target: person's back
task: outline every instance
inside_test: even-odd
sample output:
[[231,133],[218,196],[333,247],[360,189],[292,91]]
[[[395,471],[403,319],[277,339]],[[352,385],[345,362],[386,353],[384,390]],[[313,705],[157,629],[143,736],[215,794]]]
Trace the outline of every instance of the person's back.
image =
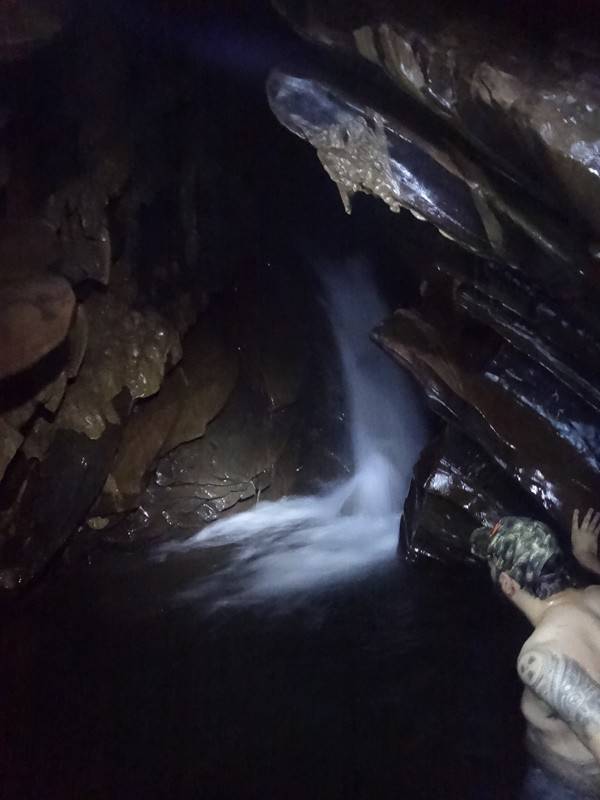
[[[515,606],[521,610],[533,625],[534,631],[522,648],[517,661],[517,669],[524,686],[522,710],[527,722],[527,747],[535,762],[528,774],[523,798],[600,798],[600,587],[576,588],[565,556],[556,537],[544,523],[527,518],[505,517],[491,530],[481,527],[471,537],[472,552],[487,560],[493,579]],[[573,554],[581,565],[600,575],[598,544],[600,533],[600,513],[596,514],[590,509],[580,525],[578,511],[574,514],[572,532]]]
[[[525,684],[521,707],[527,723],[527,746],[534,758],[548,770],[570,785],[588,793],[600,792],[600,767],[594,755],[557,711],[536,692],[538,682],[547,679],[549,684],[545,692],[557,694],[556,703],[563,702],[571,684],[576,683],[580,673],[569,666],[574,662],[600,688],[600,587],[565,590],[557,604],[550,604],[538,623],[532,636],[525,642],[517,661],[519,673]],[[592,695],[582,699],[587,705],[595,700]]]

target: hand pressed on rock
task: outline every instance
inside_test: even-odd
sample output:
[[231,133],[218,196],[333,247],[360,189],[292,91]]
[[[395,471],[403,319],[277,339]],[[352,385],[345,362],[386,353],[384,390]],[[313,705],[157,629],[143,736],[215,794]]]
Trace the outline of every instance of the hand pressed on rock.
[[580,524],[580,512],[577,508],[573,514],[571,532],[571,539],[573,552],[578,561],[588,568],[597,571],[600,567],[600,563],[598,560],[598,540],[600,533],[600,513],[590,508]]

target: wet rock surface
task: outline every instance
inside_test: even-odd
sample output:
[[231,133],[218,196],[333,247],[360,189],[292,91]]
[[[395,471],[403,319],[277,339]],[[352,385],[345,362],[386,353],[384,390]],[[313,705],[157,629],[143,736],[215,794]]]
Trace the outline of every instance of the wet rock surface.
[[413,559],[429,555],[445,563],[464,562],[475,563],[469,548],[469,537],[475,526],[493,526],[502,515],[521,515],[539,517],[542,512],[532,497],[516,489],[509,476],[487,451],[450,424],[441,436],[424,450],[416,467],[413,481],[401,524],[401,551]]
[[374,89],[375,100],[363,99],[356,90],[346,89],[345,82],[327,80],[299,70],[291,72],[275,71],[270,78],[268,92],[271,106],[279,121],[314,147],[326,171],[338,187],[347,211],[351,211],[351,198],[360,191],[382,199],[394,213],[406,208],[418,218],[432,223],[441,234],[480,256],[490,257],[544,281],[547,292],[561,298],[568,294],[582,298],[586,290],[597,287],[597,269],[587,249],[585,239],[577,236],[548,208],[543,214],[528,195],[507,184],[484,165],[476,163],[463,145],[447,140],[408,105],[377,99],[381,92]]
[[596,212],[600,191],[597,111],[600,88],[596,77],[600,53],[586,34],[571,33],[565,19],[557,29],[535,38],[531,29],[511,23],[510,14],[482,15],[481,10],[459,3],[450,14],[444,4],[395,3],[384,0],[368,0],[353,4],[351,9],[337,0],[296,2],[292,0],[276,0],[275,5],[302,34],[324,45],[345,50],[380,66],[398,87],[415,98],[466,138],[479,152],[503,170],[556,204],[567,201],[574,216],[582,218],[597,233],[600,227]]
[[[453,241],[431,253],[430,268],[422,271],[421,301],[399,310],[373,332],[374,339],[421,383],[433,410],[448,424],[447,433],[424,453],[416,469],[402,524],[402,544],[409,557],[430,556],[446,562],[469,561],[468,534],[476,524],[487,524],[502,513],[523,513],[548,519],[565,539],[573,509],[594,506],[600,489],[600,465],[598,461],[600,352],[597,310],[600,297],[594,246],[598,225],[595,196],[599,189],[594,153],[600,125],[595,109],[597,54],[578,32],[549,26],[537,42],[512,26],[510,20],[458,5],[452,13],[437,3],[425,10],[412,3],[358,2],[349,7],[333,0],[324,4],[279,0],[273,4],[301,34],[332,51],[329,69],[284,68],[273,72],[268,89],[271,108],[284,126],[313,146],[327,174],[337,185],[348,212],[352,196],[360,192],[380,198],[396,213],[405,208]],[[350,81],[333,61],[336,50],[354,58],[357,78]],[[363,71],[361,59],[377,64],[388,78]],[[401,226],[396,222],[401,252]]]
[[503,343],[496,354],[480,366],[477,362],[481,356],[464,349],[461,342],[448,344],[448,331],[438,331],[414,313],[399,313],[375,332],[375,339],[390,353],[413,372],[424,386],[431,402],[440,414],[461,426],[477,440],[481,441],[516,481],[535,497],[543,508],[564,526],[568,526],[573,507],[591,507],[600,485],[596,453],[600,428],[597,412],[552,378],[551,373]]
[[[0,60],[10,63],[0,80],[7,89],[0,115],[0,583],[7,590],[26,587],[65,550],[85,557],[102,543],[122,545],[191,530],[267,488],[277,472],[279,491],[293,484],[303,435],[292,409],[302,393],[308,399],[305,335],[306,283],[303,277],[271,280],[260,245],[253,174],[244,174],[243,154],[232,151],[218,121],[208,122],[212,90],[191,75],[169,48],[158,57],[151,36],[133,46],[129,19],[114,8],[43,0],[38,3],[6,3],[0,10]],[[288,348],[284,341],[293,325],[298,339]]]

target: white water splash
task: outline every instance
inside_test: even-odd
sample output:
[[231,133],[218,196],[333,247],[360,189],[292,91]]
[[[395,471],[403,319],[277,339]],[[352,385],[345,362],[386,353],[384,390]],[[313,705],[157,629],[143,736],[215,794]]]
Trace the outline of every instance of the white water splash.
[[[365,264],[357,261],[327,272],[323,277],[327,305],[343,366],[355,471],[352,477],[315,496],[284,498],[276,502],[260,501],[253,509],[213,523],[183,542],[172,543],[162,548],[162,554],[189,552],[201,548],[232,546],[226,566],[211,578],[212,589],[217,579],[221,595],[226,594],[231,600],[246,601],[288,591],[298,591],[340,580],[367,570],[395,556],[401,510],[407,492],[413,465],[424,442],[426,430],[423,410],[409,379],[369,338],[371,328],[389,313],[369,276]],[[202,593],[204,587],[196,587],[190,594]]]

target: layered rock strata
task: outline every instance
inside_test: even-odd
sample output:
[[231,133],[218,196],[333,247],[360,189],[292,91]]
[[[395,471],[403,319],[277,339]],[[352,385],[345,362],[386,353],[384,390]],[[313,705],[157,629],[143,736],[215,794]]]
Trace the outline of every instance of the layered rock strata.
[[[595,255],[600,186],[596,147],[600,134],[594,65],[600,55],[575,38],[551,36],[536,42],[516,35],[506,39],[506,19],[495,28],[488,18],[434,9],[365,0],[348,7],[333,0],[322,4],[279,0],[274,4],[302,34],[334,51],[341,50],[380,65],[389,78],[340,79],[338,69],[317,73],[304,69],[277,69],[267,87],[272,109],[282,124],[313,146],[325,170],[337,185],[348,212],[353,194],[365,193],[383,200],[394,213],[409,211],[452,241],[440,249],[424,272],[420,303],[400,310],[374,330],[374,339],[417,379],[446,430],[417,465],[402,524],[402,542],[409,556],[428,556],[447,561],[469,560],[468,535],[475,525],[489,523],[503,513],[526,513],[547,519],[567,539],[572,510],[596,505],[600,489],[600,341],[597,310],[600,299],[599,267]],[[390,219],[398,228],[398,261],[402,260],[401,225]]]

